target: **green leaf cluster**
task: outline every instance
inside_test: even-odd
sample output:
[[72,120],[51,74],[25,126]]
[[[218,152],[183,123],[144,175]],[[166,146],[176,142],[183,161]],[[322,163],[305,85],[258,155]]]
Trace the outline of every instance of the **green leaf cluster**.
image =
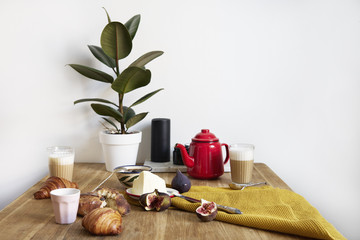
[[125,94],[137,89],[148,85],[151,80],[151,71],[144,66],[164,53],[161,51],[153,51],[146,53],[138,58],[127,67],[121,71],[119,69],[119,61],[127,57],[131,53],[133,46],[133,40],[137,32],[140,23],[141,15],[135,15],[124,24],[116,21],[112,21],[107,11],[105,9],[107,15],[108,23],[104,28],[101,34],[100,41],[100,46],[89,45],[88,47],[93,56],[100,62],[108,67],[112,70],[111,74],[94,68],[78,64],[69,64],[69,66],[82,75],[90,79],[106,83],[115,91],[118,97],[118,102],[114,103],[105,99],[99,98],[87,98],[75,100],[74,104],[86,102],[94,102],[90,105],[96,114],[102,116],[103,120],[112,126],[115,130],[115,132],[123,134],[128,133],[128,129],[136,124],[145,118],[148,112],[136,113],[133,107],[145,101],[163,89],[161,88],[153,91],[145,95],[129,105],[125,107],[124,102]]

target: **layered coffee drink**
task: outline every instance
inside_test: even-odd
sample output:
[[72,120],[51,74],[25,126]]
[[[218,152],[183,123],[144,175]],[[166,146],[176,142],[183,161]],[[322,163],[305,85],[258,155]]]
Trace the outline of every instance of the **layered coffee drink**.
[[52,176],[56,176],[64,178],[70,181],[72,181],[73,172],[74,160],[74,152],[72,148],[70,147],[50,147],[49,149],[48,147],[49,157],[49,175]]
[[232,182],[240,184],[244,184],[249,183],[251,182],[253,169],[254,157],[254,146],[250,144],[232,144],[234,145],[230,145],[230,150],[229,148],[230,156],[230,162],[231,174]]

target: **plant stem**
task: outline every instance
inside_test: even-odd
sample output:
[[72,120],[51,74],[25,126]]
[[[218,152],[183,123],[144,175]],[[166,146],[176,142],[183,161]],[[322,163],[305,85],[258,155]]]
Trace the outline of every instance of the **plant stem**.
[[[126,133],[124,121],[124,115],[123,104],[123,100],[124,94],[122,93],[120,93],[118,94],[119,98],[119,110],[123,117],[122,116],[122,121],[120,123],[121,130],[121,134],[125,134]],[[119,69],[118,59],[116,57],[116,72],[117,78],[120,74]]]
[[123,100],[124,94],[120,93],[118,94],[119,98],[119,110],[123,117],[122,116],[122,121],[120,122],[121,130],[121,134],[125,134],[126,133],[125,128],[124,119],[125,115],[124,117],[123,102]]

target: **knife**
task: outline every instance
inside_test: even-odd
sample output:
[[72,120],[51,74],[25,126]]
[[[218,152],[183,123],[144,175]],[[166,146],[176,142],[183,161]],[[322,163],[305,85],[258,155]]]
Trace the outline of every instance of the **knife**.
[[[218,209],[226,212],[232,214],[242,214],[242,213],[239,209],[231,207],[225,206],[218,204],[216,204]],[[182,198],[190,202],[201,202],[201,200],[196,199],[189,197],[176,193],[172,193],[174,196]]]

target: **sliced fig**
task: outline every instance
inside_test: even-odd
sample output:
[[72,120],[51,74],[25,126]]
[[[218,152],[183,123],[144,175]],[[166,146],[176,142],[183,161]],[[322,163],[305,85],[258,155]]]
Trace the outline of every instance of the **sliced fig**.
[[178,169],[176,174],[174,178],[173,178],[171,183],[171,187],[177,190],[181,193],[187,192],[189,191],[191,187],[191,183],[188,177],[185,175]]
[[196,213],[197,215],[200,219],[201,220],[205,222],[211,221],[216,217],[217,213],[217,207],[216,203],[207,201],[203,199],[201,199],[201,205],[196,209]]
[[140,197],[139,201],[141,205],[146,209],[144,210],[151,211],[149,210],[163,211],[169,208],[171,204],[171,199],[169,195],[165,193],[159,192],[158,191],[156,188],[155,191],[151,193],[142,194]]

